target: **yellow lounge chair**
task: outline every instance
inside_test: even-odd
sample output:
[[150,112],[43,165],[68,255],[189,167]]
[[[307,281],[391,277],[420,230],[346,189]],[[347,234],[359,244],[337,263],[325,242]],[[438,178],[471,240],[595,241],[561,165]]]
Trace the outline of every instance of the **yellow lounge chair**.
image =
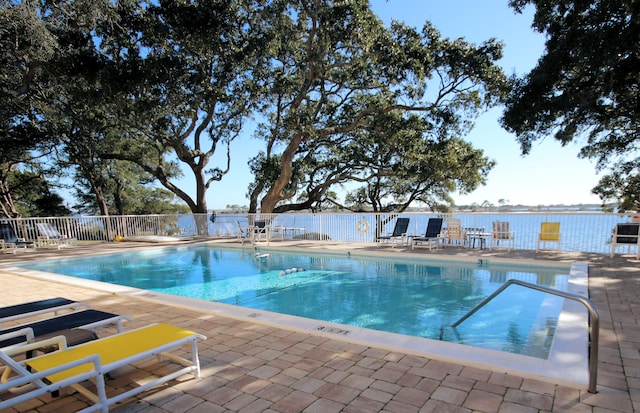
[[[84,344],[67,349],[63,336],[21,347],[12,351],[0,351],[0,360],[6,367],[3,373],[0,385],[0,394],[8,391],[27,390],[35,385],[35,389],[0,402],[0,410],[49,392],[53,392],[65,387],[71,387],[95,403],[81,412],[97,411],[108,412],[108,406],[123,400],[157,385],[167,382],[188,373],[193,374],[195,378],[200,378],[200,367],[197,348],[197,339],[205,340],[205,336],[167,324],[156,324]],[[106,374],[120,367],[149,358],[154,356],[169,359],[183,366],[182,368],[113,396],[107,397],[104,379]],[[38,357],[21,361],[14,360],[11,356],[15,354],[23,354],[28,347],[38,348],[56,343],[61,350]],[[191,360],[167,352],[186,345],[191,345]],[[95,380],[95,393],[81,384],[88,379]]]
[[561,238],[560,229],[560,222],[541,222],[541,229],[539,233],[538,238],[537,248],[536,253],[540,250],[541,245],[546,246],[547,242],[557,243],[557,251],[560,251],[560,242]]

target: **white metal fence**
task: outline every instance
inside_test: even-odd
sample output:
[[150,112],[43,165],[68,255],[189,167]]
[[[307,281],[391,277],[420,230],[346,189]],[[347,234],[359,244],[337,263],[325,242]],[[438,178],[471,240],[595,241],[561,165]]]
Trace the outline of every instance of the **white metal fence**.
[[272,238],[331,240],[345,242],[375,242],[377,236],[390,233],[398,217],[410,218],[408,233],[414,235],[424,235],[429,218],[439,216],[445,218],[453,217],[461,220],[463,228],[481,228],[490,233],[493,221],[508,221],[515,236],[515,249],[531,250],[536,248],[540,224],[545,221],[560,222],[561,250],[565,251],[607,253],[611,252],[611,235],[616,224],[635,220],[632,215],[570,212],[474,213],[435,214],[431,213],[376,214],[370,213],[326,213],[310,214],[304,213],[251,215],[251,214],[217,213],[212,214],[186,215],[102,216],[75,216],[71,217],[4,219],[12,224],[18,235],[28,240],[38,241],[40,237],[36,223],[51,223],[63,236],[74,238],[80,241],[114,241],[116,237],[157,236],[197,236],[236,237],[240,228],[245,228],[258,220],[265,220],[272,229]]

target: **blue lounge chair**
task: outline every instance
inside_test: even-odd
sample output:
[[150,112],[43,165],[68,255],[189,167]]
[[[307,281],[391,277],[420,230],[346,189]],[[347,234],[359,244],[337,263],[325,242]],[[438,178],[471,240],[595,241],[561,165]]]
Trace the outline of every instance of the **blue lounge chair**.
[[402,241],[406,236],[409,224],[409,218],[398,218],[396,221],[393,232],[388,235],[382,235],[378,237],[378,243],[391,242],[392,248],[398,240]]
[[625,245],[629,248],[635,246],[637,249],[637,259],[640,259],[640,224],[636,223],[631,223],[627,224],[617,224],[614,233],[612,240],[612,244],[611,257],[613,257],[615,253],[616,247],[620,245]]
[[118,333],[122,331],[122,321],[130,320],[131,318],[123,316],[91,309],[74,312],[60,316],[11,327],[6,329],[0,329],[0,334],[5,334],[22,330],[28,330],[31,332],[25,335],[11,338],[6,340],[0,341],[0,349],[3,348],[23,343],[33,338],[68,329],[79,328],[90,329],[112,324],[117,324]]
[[21,238],[18,238],[14,229],[8,222],[0,223],[0,235],[2,238],[2,249],[6,252],[8,247],[14,254],[18,248],[31,248],[36,249],[35,243],[31,241],[27,241]]
[[430,218],[428,222],[427,229],[424,237],[412,237],[412,249],[420,245],[431,249],[442,241],[441,233],[443,224],[443,218]]
[[60,297],[56,297],[47,299],[19,304],[0,308],[0,323],[19,319],[52,312],[56,315],[58,311],[65,310],[77,310],[83,307],[88,307],[87,304]]

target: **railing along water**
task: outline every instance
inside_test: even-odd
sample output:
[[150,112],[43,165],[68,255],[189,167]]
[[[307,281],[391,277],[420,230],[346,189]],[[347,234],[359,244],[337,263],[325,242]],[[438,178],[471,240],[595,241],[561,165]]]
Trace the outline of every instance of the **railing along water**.
[[473,228],[490,232],[494,221],[506,221],[510,223],[510,229],[514,234],[514,249],[535,250],[541,223],[547,221],[560,222],[561,243],[560,250],[574,252],[610,253],[613,229],[617,223],[629,222],[634,218],[628,215],[618,214],[544,211],[540,212],[498,212],[437,214],[421,212],[376,214],[372,213],[316,213],[256,214],[219,212],[206,214],[119,216],[84,216],[5,219],[11,223],[19,236],[37,242],[40,236],[36,223],[49,223],[65,236],[82,241],[112,241],[118,237],[122,238],[146,236],[194,236],[237,237],[240,229],[252,225],[257,220],[264,220],[272,228],[275,238],[288,239],[329,240],[339,242],[373,243],[380,236],[391,232],[398,217],[409,218],[408,234],[418,236],[424,235],[429,218],[438,217],[446,218],[455,218],[460,220],[463,228]]

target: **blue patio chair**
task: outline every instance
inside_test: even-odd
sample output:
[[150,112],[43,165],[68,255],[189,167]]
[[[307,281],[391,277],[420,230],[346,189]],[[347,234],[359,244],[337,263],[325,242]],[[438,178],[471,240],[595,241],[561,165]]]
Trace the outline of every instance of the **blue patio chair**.
[[442,240],[441,234],[443,223],[443,218],[430,218],[428,222],[427,229],[424,237],[412,237],[412,250],[419,245],[423,246],[431,250],[433,247],[438,245]]
[[252,243],[262,241],[270,242],[270,226],[268,225],[266,220],[256,220],[252,229]]
[[8,248],[11,252],[15,253],[18,248],[31,248],[36,249],[35,243],[18,237],[13,227],[8,222],[0,223],[0,235],[2,238],[1,242],[2,244],[2,250],[6,252]]
[[612,240],[612,244],[611,257],[613,257],[617,246],[621,245],[625,245],[629,248],[633,246],[637,247],[637,259],[640,259],[640,224],[636,223],[630,223],[628,224],[617,224],[615,228]]
[[390,242],[393,248],[394,244],[399,241],[401,242],[406,237],[410,219],[408,218],[397,218],[396,222],[392,233],[387,235],[382,235],[378,237],[378,244]]

